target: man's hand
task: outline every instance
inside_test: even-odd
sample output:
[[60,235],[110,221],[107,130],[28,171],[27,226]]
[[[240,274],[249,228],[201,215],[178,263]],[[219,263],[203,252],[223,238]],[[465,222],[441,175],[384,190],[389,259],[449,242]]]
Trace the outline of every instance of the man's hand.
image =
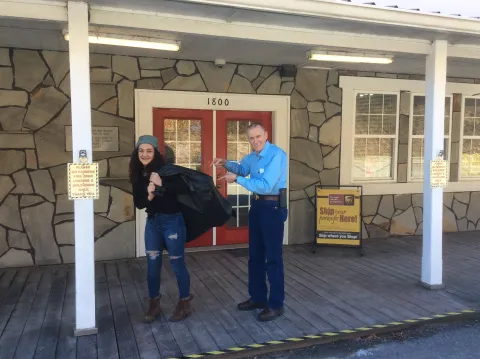
[[219,158],[215,158],[215,160],[214,158],[211,164],[211,166],[213,165],[217,167],[223,167],[226,163],[226,159]]
[[227,183],[234,183],[237,179],[237,175],[233,173],[228,172],[223,176],[218,179],[225,179]]
[[162,180],[160,176],[156,172],[152,172],[150,176],[150,181],[154,183],[156,185],[161,187],[162,185]]

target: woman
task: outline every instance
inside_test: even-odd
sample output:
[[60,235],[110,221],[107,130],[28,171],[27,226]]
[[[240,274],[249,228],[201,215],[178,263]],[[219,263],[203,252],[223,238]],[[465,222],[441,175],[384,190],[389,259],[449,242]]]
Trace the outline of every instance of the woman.
[[160,153],[157,137],[145,135],[139,138],[131,157],[130,164],[130,179],[133,189],[134,205],[139,209],[146,208],[147,218],[145,229],[145,244],[148,268],[147,282],[150,300],[148,310],[145,316],[145,322],[152,322],[160,313],[160,276],[162,265],[162,252],[165,245],[169,255],[171,266],[176,276],[179,292],[179,301],[169,321],[179,321],[191,314],[190,301],[194,298],[190,293],[190,277],[184,260],[186,237],[186,228],[180,205],[177,199],[177,194],[187,192],[188,188],[184,182],[160,178],[157,172],[166,162]]

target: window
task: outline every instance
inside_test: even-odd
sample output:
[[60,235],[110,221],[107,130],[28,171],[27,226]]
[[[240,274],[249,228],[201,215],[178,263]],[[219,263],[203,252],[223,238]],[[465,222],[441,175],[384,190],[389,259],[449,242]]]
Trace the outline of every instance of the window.
[[[413,180],[418,180],[423,179],[424,175],[424,130],[425,108],[425,95],[413,95],[410,120],[411,136],[410,144],[411,148],[410,165],[410,178]],[[444,158],[448,160],[449,158],[451,124],[452,108],[452,97],[446,97],[445,100],[444,135]]]
[[463,140],[461,162],[461,173],[462,177],[480,177],[480,98],[470,98],[466,97],[464,104]]
[[353,181],[390,180],[395,180],[395,158],[397,143],[398,113],[398,94],[368,93],[357,93],[355,100],[354,150],[354,156],[352,172]]
[[[340,86],[342,90],[342,114],[340,164],[340,184],[346,186],[362,185],[365,195],[423,193],[424,159],[424,151],[425,81],[366,77],[340,76]],[[445,192],[480,191],[480,98],[477,84],[454,83],[447,81],[445,89],[445,112],[443,138],[445,156],[450,165],[450,180]],[[442,119],[436,119],[441,123]]]

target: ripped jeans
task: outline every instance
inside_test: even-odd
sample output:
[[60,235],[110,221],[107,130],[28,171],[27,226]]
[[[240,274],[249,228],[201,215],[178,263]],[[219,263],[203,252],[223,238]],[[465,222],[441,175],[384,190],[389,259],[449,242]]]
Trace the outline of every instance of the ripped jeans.
[[190,294],[190,277],[186,265],[184,256],[185,252],[186,230],[184,219],[181,213],[174,214],[158,214],[149,216],[146,223],[145,232],[145,245],[148,270],[147,279],[149,294],[149,298],[157,298],[160,294],[160,287],[162,263],[162,252],[165,244],[169,255],[171,266],[176,276],[179,292],[180,299],[188,298]]

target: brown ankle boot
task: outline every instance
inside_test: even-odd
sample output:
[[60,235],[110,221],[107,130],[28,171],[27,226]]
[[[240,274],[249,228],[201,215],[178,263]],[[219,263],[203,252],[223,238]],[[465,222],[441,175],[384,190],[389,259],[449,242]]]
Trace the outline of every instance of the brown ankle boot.
[[180,299],[174,311],[172,316],[169,319],[169,321],[174,322],[180,321],[184,319],[190,315],[192,311],[191,307],[190,302],[193,298],[193,295],[191,295],[185,299]]
[[145,322],[150,323],[154,321],[157,316],[161,313],[160,302],[160,296],[156,298],[150,299],[149,304],[149,308],[144,318]]

